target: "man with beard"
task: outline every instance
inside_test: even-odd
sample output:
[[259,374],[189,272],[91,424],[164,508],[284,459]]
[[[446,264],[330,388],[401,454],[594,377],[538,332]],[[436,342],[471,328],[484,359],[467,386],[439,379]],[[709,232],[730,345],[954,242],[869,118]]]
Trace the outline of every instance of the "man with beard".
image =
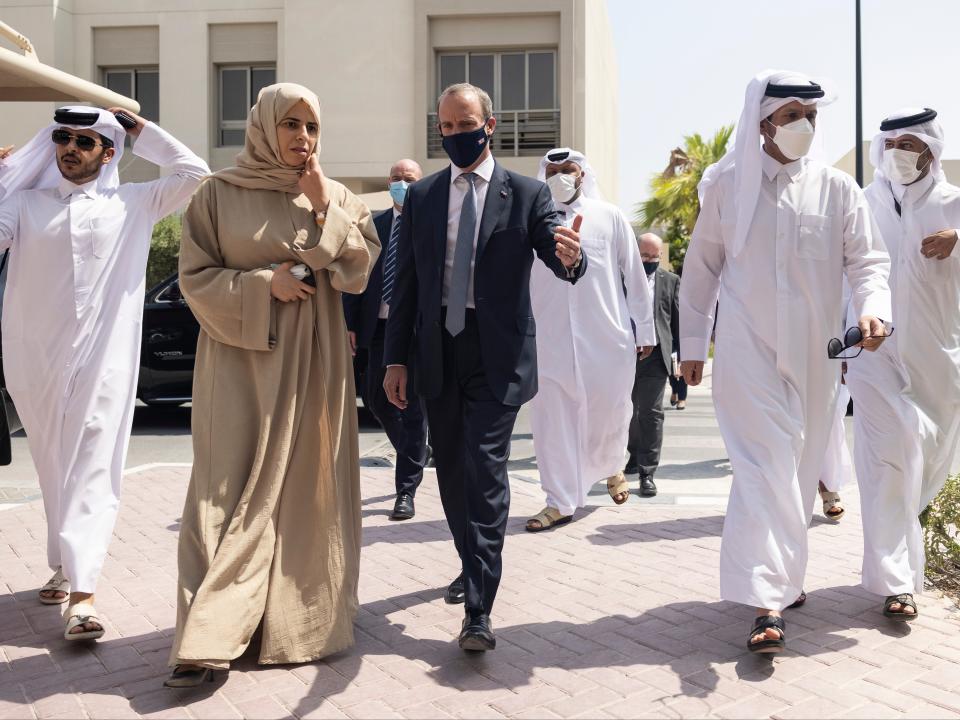
[[[11,251],[3,312],[3,355],[7,385],[24,425],[39,478],[48,525],[47,560],[56,573],[40,591],[39,600],[46,605],[67,603],[65,640],[95,640],[105,633],[92,601],[118,511],[121,479],[132,423],[138,371],[146,264],[154,222],[183,206],[209,170],[201,159],[159,127],[135,115],[121,116],[130,127],[126,131],[114,115],[121,111],[71,106],[56,111],[54,124],[0,163],[0,249]],[[119,185],[118,169],[127,134],[133,139],[132,152],[167,169],[168,175],[152,182]]]

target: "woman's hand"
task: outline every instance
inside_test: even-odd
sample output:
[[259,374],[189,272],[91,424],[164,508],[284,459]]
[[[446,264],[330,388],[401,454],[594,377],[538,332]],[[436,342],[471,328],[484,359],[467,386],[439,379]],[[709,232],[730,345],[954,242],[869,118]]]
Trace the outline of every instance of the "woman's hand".
[[271,295],[276,299],[282,302],[292,302],[298,300],[305,300],[316,292],[315,288],[296,279],[290,272],[290,268],[297,264],[292,261],[287,261],[275,268],[271,282]]
[[326,212],[330,203],[329,183],[322,170],[316,155],[310,155],[307,160],[301,173],[299,184],[299,188],[310,201],[315,212]]
[[4,147],[0,147],[0,161],[4,160],[4,159],[10,155],[14,147],[13,145]]

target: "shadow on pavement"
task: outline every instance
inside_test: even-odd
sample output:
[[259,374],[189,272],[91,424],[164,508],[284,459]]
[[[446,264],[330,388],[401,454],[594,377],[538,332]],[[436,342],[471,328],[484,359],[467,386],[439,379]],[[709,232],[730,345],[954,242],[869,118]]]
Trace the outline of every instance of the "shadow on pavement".
[[[427,664],[430,677],[440,685],[463,690],[514,689],[527,685],[539,669],[589,670],[595,668],[622,668],[628,677],[636,677],[638,691],[646,686],[643,673],[655,668],[670,668],[673,677],[658,676],[649,703],[681,697],[704,698],[723,691],[722,684],[737,679],[755,683],[776,674],[777,660],[751,655],[744,648],[753,610],[728,602],[673,602],[634,615],[614,614],[590,622],[554,621],[525,623],[498,628],[498,650],[484,655],[464,654],[457,646],[452,632],[449,640],[421,639],[407,634],[405,625],[391,622],[386,615],[426,604],[442,607],[441,588],[392,597],[363,605],[357,622],[355,647],[320,661],[294,666],[257,666],[255,645],[234,662],[236,673],[200,688],[173,690],[162,688],[173,629],[68,646],[63,640],[60,608],[35,604],[35,591],[24,591],[3,599],[6,611],[0,618],[0,643],[18,649],[0,677],[0,700],[21,705],[62,695],[66,690],[128,698],[132,709],[143,715],[161,713],[187,705],[200,716],[216,716],[224,701],[214,693],[227,685],[234,703],[248,693],[250,701],[268,693],[284,699],[298,718],[320,710],[332,697],[348,690],[369,657],[383,655]],[[878,632],[894,639],[910,632],[910,627],[885,621],[875,598],[858,587],[842,586],[810,592],[805,608],[785,612],[789,655],[815,656],[857,646],[849,631]],[[292,671],[308,688],[269,689],[275,675]],[[732,673],[714,665],[733,662]],[[257,673],[253,684],[247,673]]]

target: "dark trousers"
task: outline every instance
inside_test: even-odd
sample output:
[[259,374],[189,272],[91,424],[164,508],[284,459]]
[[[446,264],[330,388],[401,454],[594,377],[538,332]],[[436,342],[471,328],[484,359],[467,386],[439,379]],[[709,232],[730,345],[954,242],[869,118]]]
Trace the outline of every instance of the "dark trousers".
[[379,320],[371,341],[368,356],[366,404],[382,426],[397,454],[395,480],[397,494],[406,493],[414,495],[422,479],[426,458],[427,426],[421,398],[415,392],[412,377],[408,380],[407,389],[408,407],[402,411],[388,401],[383,386],[385,371],[383,363],[385,320]]
[[463,567],[467,609],[491,612],[502,574],[502,553],[509,511],[510,490],[507,472],[511,437],[519,408],[503,404],[495,398],[487,383],[480,353],[480,340],[475,313],[467,309],[465,329],[454,338],[443,330],[443,382],[439,397],[425,401],[442,505]]
[[633,410],[628,437],[628,449],[631,460],[636,462],[641,477],[652,477],[659,466],[663,436],[663,396],[666,382],[669,374],[658,346],[648,358],[637,360],[635,382],[632,393]]
[[679,400],[685,401],[687,397],[688,386],[683,377],[676,377],[670,376],[669,379],[672,393],[677,395]]

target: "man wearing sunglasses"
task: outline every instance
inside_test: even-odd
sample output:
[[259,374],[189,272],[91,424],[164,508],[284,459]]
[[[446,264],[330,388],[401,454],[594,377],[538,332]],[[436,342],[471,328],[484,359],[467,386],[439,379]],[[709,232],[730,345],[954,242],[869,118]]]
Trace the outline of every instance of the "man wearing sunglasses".
[[891,620],[912,621],[918,613],[913,594],[923,592],[924,546],[918,515],[941,489],[949,473],[960,435],[960,258],[956,245],[960,218],[960,189],[947,183],[940,163],[945,140],[935,109],[906,108],[886,117],[871,145],[870,160],[877,170],[865,193],[891,257],[891,285],[896,332],[879,352],[848,361],[847,382],[854,400],[855,460],[863,513],[864,553],[861,584],[868,590],[884,597],[883,612]]
[[[4,369],[8,387],[24,425],[41,488],[48,525],[47,559],[55,574],[37,596],[43,604],[67,603],[65,640],[96,640],[105,633],[92,602],[117,514],[122,473],[131,428],[137,383],[146,264],[154,222],[182,207],[209,171],[206,163],[170,135],[136,115],[119,116],[130,127],[126,131],[114,114],[120,111],[71,106],[56,111],[54,124],[38,133],[26,146],[0,161],[0,251],[10,251],[2,323]],[[153,182],[120,185],[118,171],[127,133],[133,140],[133,153],[164,168],[166,176]]]

